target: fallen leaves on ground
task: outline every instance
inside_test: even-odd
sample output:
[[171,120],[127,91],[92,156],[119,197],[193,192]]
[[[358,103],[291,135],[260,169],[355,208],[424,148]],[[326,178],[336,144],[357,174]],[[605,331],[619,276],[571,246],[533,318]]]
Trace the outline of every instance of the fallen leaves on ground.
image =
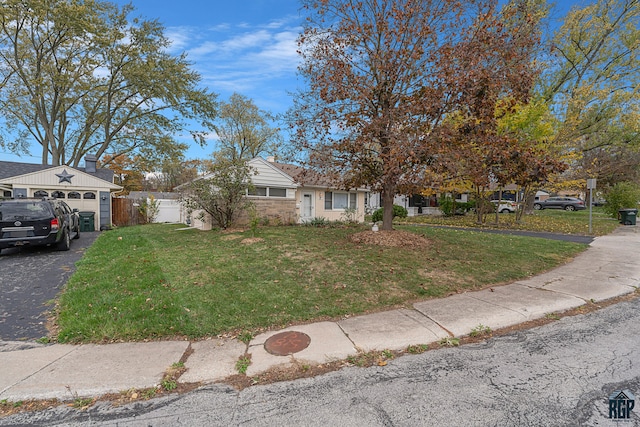
[[376,232],[372,231],[365,231],[354,234],[349,237],[352,242],[361,244],[385,246],[390,247],[423,248],[427,247],[430,241],[423,236],[410,232],[395,230],[381,230]]

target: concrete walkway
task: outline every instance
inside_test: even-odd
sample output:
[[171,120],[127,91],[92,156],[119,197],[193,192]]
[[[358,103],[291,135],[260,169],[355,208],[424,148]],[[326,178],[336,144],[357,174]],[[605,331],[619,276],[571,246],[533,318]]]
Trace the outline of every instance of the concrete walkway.
[[[429,344],[448,337],[466,336],[481,324],[494,330],[543,317],[547,314],[575,308],[590,302],[597,302],[635,292],[640,285],[640,232],[637,226],[624,226],[609,235],[596,238],[587,250],[570,263],[538,276],[504,286],[414,304],[413,309],[401,309],[354,317],[335,322],[324,322],[295,326],[279,331],[272,331],[255,337],[248,345],[236,340],[214,339],[194,342],[178,341],[100,345],[42,345],[18,342],[0,342],[0,400],[15,401],[33,399],[50,399],[71,400],[78,397],[92,397],[129,390],[154,387],[160,383],[166,370],[181,359],[186,351],[190,352],[185,364],[187,371],[180,377],[179,382],[215,382],[237,373],[236,362],[246,351],[251,354],[251,362],[246,375],[253,376],[274,367],[289,366],[296,363],[319,364],[344,359],[361,351],[406,349],[410,345]],[[279,356],[266,351],[265,344],[270,337],[289,330],[307,334],[311,341],[306,348],[291,355]]]

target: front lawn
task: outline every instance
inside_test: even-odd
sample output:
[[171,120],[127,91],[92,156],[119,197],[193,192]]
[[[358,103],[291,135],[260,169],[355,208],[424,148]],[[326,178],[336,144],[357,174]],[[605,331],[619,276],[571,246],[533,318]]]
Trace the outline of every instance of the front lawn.
[[448,217],[429,215],[396,219],[396,223],[414,223],[460,227],[481,228],[491,228],[533,231],[542,231],[555,233],[598,236],[609,234],[620,225],[619,221],[605,214],[602,207],[592,209],[592,232],[589,234],[589,209],[570,212],[562,210],[547,209],[538,211],[525,215],[520,223],[515,222],[516,215],[512,213],[498,214],[499,221],[496,225],[495,213],[487,216],[485,224],[478,226],[475,214],[471,213]]
[[182,226],[158,224],[123,228],[102,233],[80,262],[58,303],[58,342],[98,342],[168,338],[180,336],[195,338],[283,327],[291,323],[332,319],[405,305],[417,300],[441,297],[454,293],[505,283],[533,275],[563,263],[584,249],[585,245],[542,239],[423,227],[401,226],[396,227],[428,239],[426,247],[394,248],[353,243],[348,237],[365,229],[360,227],[322,228],[296,226],[259,228],[254,236],[250,231],[224,232],[215,231],[181,230]]

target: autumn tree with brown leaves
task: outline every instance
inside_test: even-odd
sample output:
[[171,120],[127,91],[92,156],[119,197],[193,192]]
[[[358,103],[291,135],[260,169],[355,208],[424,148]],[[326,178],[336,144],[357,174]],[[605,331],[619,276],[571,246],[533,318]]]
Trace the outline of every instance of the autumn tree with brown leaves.
[[114,155],[110,154],[104,156],[100,162],[100,167],[107,166],[114,174],[114,182],[124,188],[123,194],[128,194],[132,191],[140,191],[144,189],[145,173],[140,169],[137,158],[132,158],[126,155]]
[[[442,124],[454,111],[464,111],[468,102],[483,102],[483,81],[468,81],[471,71],[494,66],[496,61],[505,61],[499,72],[508,72],[507,65],[518,65],[509,76],[520,71],[519,58],[524,57],[516,51],[495,53],[497,49],[519,47],[501,40],[507,33],[497,26],[495,17],[496,1],[412,0],[304,0],[303,5],[308,14],[305,28],[299,39],[299,50],[303,60],[299,70],[309,86],[298,94],[292,114],[297,130],[296,143],[309,152],[308,165],[323,172],[344,189],[366,186],[380,193],[384,210],[382,230],[392,230],[393,200],[396,194],[417,190],[432,182],[446,152],[458,134]],[[491,115],[491,108],[482,106],[472,115]],[[522,89],[529,88],[530,75],[522,79]],[[498,70],[492,80],[498,82]],[[494,62],[486,59],[496,55]],[[501,95],[497,89],[491,94]]]
[[456,149],[448,151],[449,165],[456,174],[465,176],[473,185],[478,223],[485,221],[483,208],[490,204],[484,199],[491,187],[496,185],[500,188],[505,185],[522,181],[527,163],[551,166],[555,164],[541,148],[540,142],[533,139],[523,138],[523,134],[500,128],[499,123],[503,117],[513,114],[528,103],[539,71],[535,65],[535,58],[539,51],[541,37],[540,23],[546,14],[546,3],[536,0],[516,0],[508,3],[499,11],[495,3],[480,11],[466,39],[459,44],[453,84],[459,87],[459,109],[452,113],[447,122],[452,129],[451,140]]

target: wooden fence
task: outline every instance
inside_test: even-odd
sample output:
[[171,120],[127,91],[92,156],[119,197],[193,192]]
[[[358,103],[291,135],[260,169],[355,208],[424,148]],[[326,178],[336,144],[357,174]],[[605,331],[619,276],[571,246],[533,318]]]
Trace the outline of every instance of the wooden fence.
[[122,198],[112,198],[113,218],[113,223],[117,226],[128,226],[141,224],[145,224],[145,219],[138,209],[139,202],[138,200]]

